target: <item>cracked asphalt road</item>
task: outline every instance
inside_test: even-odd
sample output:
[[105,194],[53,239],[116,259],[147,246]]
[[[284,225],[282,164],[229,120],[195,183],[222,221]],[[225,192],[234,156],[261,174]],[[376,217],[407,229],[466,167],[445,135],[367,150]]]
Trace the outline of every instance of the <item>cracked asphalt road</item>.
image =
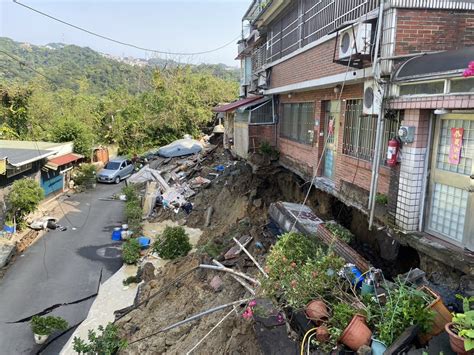
[[[97,293],[100,276],[102,270],[102,283],[121,267],[122,261],[116,244],[111,241],[112,227],[121,225],[123,216],[123,203],[116,201],[102,201],[98,198],[109,197],[121,189],[122,185],[104,185],[98,184],[96,189],[89,192],[73,195],[61,202],[63,206],[67,204],[74,206],[74,210],[68,213],[66,218],[61,218],[59,223],[68,227],[67,231],[50,231],[14,261],[0,282],[0,351],[1,355],[36,354],[42,347],[35,344],[28,322],[12,323],[38,313],[52,306],[67,303],[73,304],[56,307],[48,315],[62,316],[72,325],[81,321],[86,317],[94,298],[90,298],[78,303],[72,303]],[[58,354],[72,332],[72,330],[59,338],[44,350],[41,354]],[[71,223],[78,228],[73,230]]]

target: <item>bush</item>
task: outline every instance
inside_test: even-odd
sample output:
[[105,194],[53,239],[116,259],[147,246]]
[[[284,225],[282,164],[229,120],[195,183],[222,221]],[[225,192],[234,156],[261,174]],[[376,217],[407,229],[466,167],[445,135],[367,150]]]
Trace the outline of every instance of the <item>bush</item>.
[[122,248],[122,255],[123,261],[127,264],[136,264],[140,258],[140,247],[139,243],[137,239],[130,239],[123,243]]
[[16,218],[16,222],[20,224],[24,220],[25,216],[34,211],[35,211],[44,197],[44,191],[35,180],[28,178],[24,178],[14,182],[11,190],[7,198],[10,208],[8,219]]
[[377,193],[375,199],[376,203],[383,205],[387,205],[388,203],[388,199],[387,195],[379,193]]
[[127,342],[118,336],[118,327],[110,322],[106,327],[101,326],[97,327],[101,334],[97,335],[94,330],[88,330],[88,343],[78,337],[74,337],[73,342],[73,350],[80,354],[91,354],[109,355],[116,354],[120,350],[127,348]]
[[41,335],[49,335],[56,331],[65,331],[69,326],[67,321],[60,317],[48,316],[47,317],[33,316],[31,320],[31,328],[34,334]]
[[186,256],[192,248],[192,247],[189,241],[189,237],[182,226],[176,227],[166,227],[162,235],[157,238],[153,246],[154,251],[157,252],[160,257],[164,259],[174,259],[178,257]]
[[83,163],[80,166],[76,171],[76,173],[74,179],[75,184],[81,186],[94,183],[96,178],[96,167],[92,164]]
[[259,148],[259,152],[263,155],[269,156],[270,158],[274,158],[278,159],[279,155],[279,154],[278,150],[273,147],[270,143],[266,141],[262,141],[260,144]]
[[127,185],[129,186],[125,186],[122,188],[122,192],[126,197],[126,201],[129,202],[139,200],[139,197],[136,185]]
[[325,226],[332,234],[343,241],[347,243],[350,243],[354,239],[354,235],[346,228],[337,223],[327,223]]

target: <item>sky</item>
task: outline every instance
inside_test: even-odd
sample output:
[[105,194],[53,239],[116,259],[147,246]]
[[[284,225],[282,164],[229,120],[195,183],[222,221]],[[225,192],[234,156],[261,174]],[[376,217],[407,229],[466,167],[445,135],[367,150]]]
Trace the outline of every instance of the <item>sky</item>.
[[[87,0],[64,0],[56,1],[34,0],[17,0],[27,5],[61,19],[105,36],[142,47],[171,52],[199,52],[213,49],[235,40],[232,44],[221,50],[204,55],[179,57],[161,54],[162,58],[175,59],[189,63],[224,63],[231,66],[238,66],[238,62],[234,60],[237,50],[236,39],[241,32],[241,19],[251,0]],[[127,47],[101,39],[54,21],[14,3],[10,0],[0,0],[0,36],[10,38],[16,41],[40,45],[56,42],[86,46],[101,52],[121,56],[131,56],[139,58],[157,57],[154,53]]]

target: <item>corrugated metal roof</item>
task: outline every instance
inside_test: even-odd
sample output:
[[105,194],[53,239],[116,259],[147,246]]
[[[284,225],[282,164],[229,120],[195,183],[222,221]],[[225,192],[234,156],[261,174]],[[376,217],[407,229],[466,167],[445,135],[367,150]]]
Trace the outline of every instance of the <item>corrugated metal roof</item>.
[[470,61],[474,60],[474,46],[472,47],[468,47],[458,50],[449,51],[424,55],[413,58],[404,63],[400,68],[395,75],[395,80],[399,81],[403,80],[419,78],[428,78],[436,75],[440,75],[458,72],[461,72],[467,68]]
[[51,158],[45,166],[50,169],[57,170],[58,167],[78,160],[83,158],[84,156],[79,154],[71,153],[60,156]]
[[243,99],[238,100],[234,102],[224,105],[218,106],[214,108],[213,109],[214,112],[227,112],[232,111],[242,106],[250,103],[254,101],[258,100],[262,98],[262,96],[254,96],[256,97],[251,97]]
[[6,156],[9,164],[15,166],[20,166],[43,159],[56,153],[57,152],[49,150],[31,149],[27,149],[5,148],[1,147],[0,150],[2,156]]

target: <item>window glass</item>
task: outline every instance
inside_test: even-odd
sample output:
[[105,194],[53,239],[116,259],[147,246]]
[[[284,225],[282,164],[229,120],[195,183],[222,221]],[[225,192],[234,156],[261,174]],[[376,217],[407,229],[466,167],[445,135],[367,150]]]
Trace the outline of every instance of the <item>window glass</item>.
[[110,170],[118,170],[120,166],[120,163],[116,162],[109,162],[105,167],[105,169]]
[[280,136],[289,139],[308,145],[313,145],[314,125],[314,103],[295,103],[293,104],[283,104],[283,113],[280,124]]
[[[361,159],[368,161],[372,161],[374,155],[378,115],[362,115],[362,108],[363,100],[357,99],[355,100],[347,100],[345,113],[343,143],[343,154],[349,155]],[[384,124],[384,128],[383,141],[386,143],[390,139],[396,136],[399,126],[399,116],[397,115],[390,119],[386,118]],[[386,148],[382,153],[382,162],[386,154]]]
[[400,86],[400,95],[419,95],[442,94],[444,91],[444,81],[439,81],[435,82],[428,82],[424,83],[408,84]]
[[451,83],[450,92],[453,93],[461,93],[474,92],[474,78],[465,78],[467,79],[452,80]]

